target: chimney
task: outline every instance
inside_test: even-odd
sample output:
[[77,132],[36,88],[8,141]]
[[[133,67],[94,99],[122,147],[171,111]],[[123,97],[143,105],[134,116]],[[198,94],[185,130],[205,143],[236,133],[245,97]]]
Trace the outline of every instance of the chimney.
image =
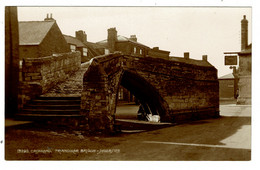
[[203,61],[207,61],[207,55],[202,55],[202,59]]
[[184,59],[189,59],[189,52],[184,52]]
[[137,42],[137,38],[136,35],[130,35],[130,40]]
[[113,28],[109,28],[108,31],[108,35],[107,39],[108,47],[111,53],[112,51],[112,53],[116,50],[115,48],[115,44],[117,40],[117,31],[115,27]]
[[153,47],[153,51],[154,50],[158,51],[159,49],[159,47]]
[[43,20],[46,21],[54,21],[56,20],[52,18],[52,14],[51,12],[50,17],[49,19],[49,14],[47,14],[47,17]]
[[82,42],[85,43],[87,42],[87,36],[85,32],[86,31],[80,30],[78,31],[76,31],[75,34],[76,38]]
[[243,20],[241,20],[241,51],[245,50],[247,48],[248,44],[248,20],[246,19],[246,15],[244,15],[243,18]]

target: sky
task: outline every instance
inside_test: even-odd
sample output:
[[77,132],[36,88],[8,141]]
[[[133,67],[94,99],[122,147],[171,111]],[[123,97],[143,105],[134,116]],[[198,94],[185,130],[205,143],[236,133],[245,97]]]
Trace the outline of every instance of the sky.
[[93,42],[97,42],[107,38],[107,29],[115,26],[119,35],[129,37],[132,35],[137,35],[137,41],[150,47],[159,47],[160,49],[170,51],[171,56],[183,57],[183,52],[189,52],[192,59],[202,59],[202,55],[208,55],[208,61],[218,69],[218,77],[233,72],[229,67],[224,65],[224,52],[236,51],[240,51],[241,47],[241,26],[240,22],[245,14],[249,22],[249,43],[251,43],[251,18],[252,8],[248,7],[172,7],[18,7],[18,21],[42,21],[50,12],[56,21],[63,34],[75,36],[75,31],[82,30],[86,32],[88,41]]

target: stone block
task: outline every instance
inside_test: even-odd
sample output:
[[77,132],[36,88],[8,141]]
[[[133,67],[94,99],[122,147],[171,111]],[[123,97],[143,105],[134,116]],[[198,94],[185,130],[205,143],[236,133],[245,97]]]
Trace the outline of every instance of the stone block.
[[31,77],[25,77],[24,80],[27,81],[31,81]]
[[42,76],[33,76],[32,75],[31,80],[41,80],[42,78]]

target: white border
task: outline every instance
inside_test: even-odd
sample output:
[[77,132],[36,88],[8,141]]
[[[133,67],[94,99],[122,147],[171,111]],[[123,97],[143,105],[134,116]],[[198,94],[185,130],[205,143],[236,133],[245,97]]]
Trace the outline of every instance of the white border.
[[108,0],[84,1],[80,0],[66,1],[65,0],[61,1],[47,0],[46,1],[26,0],[21,1],[15,0],[0,0],[0,23],[1,27],[0,37],[2,42],[0,47],[1,61],[0,71],[1,89],[0,93],[1,99],[0,130],[0,140],[4,140],[4,118],[4,78],[4,36],[4,10],[4,6],[253,6],[253,15],[252,19],[253,31],[252,35],[253,35],[252,41],[253,47],[253,80],[252,85],[253,89],[252,118],[252,161],[238,162],[240,161],[230,162],[229,161],[223,162],[216,161],[198,162],[185,161],[144,162],[123,162],[119,161],[113,162],[102,162],[98,161],[90,162],[91,161],[77,162],[72,161],[68,162],[64,161],[53,162],[55,161],[48,162],[36,161],[24,162],[4,161],[4,144],[0,144],[0,161],[1,169],[17,168],[38,169],[55,169],[59,168],[66,169],[89,168],[93,169],[108,168],[118,169],[116,168],[131,169],[135,168],[138,169],[144,168],[155,169],[190,169],[194,170],[199,169],[199,170],[206,169],[241,169],[258,169],[259,147],[260,142],[258,137],[259,135],[259,117],[260,111],[258,101],[259,92],[256,88],[260,87],[257,73],[259,73],[258,59],[256,58],[260,57],[258,48],[259,44],[257,42],[259,35],[259,7],[257,1],[249,0],[201,0],[197,1],[191,0],[129,0],[122,1],[118,0]]

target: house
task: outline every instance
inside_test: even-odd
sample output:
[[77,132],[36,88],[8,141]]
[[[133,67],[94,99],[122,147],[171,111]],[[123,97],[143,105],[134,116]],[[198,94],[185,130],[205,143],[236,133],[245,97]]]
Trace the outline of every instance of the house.
[[107,39],[98,42],[96,43],[105,47],[109,50],[108,52],[112,53],[116,51],[119,51],[123,53],[124,54],[128,55],[145,56],[147,55],[150,48],[149,47],[138,42],[137,43],[137,39],[136,35],[131,35],[130,38],[124,37],[126,36],[117,35],[117,31],[116,28],[109,28],[108,31]]
[[148,56],[155,58],[161,58],[167,60],[169,60],[169,57],[170,51],[160,50],[159,47],[155,47],[151,49],[148,51]]
[[80,31],[76,31],[75,34],[77,36],[73,37],[68,35],[64,35],[64,37],[69,45],[71,51],[80,51],[81,53],[81,62],[83,63],[89,61],[91,58],[105,54],[105,47],[102,46],[95,43],[89,42],[87,40],[87,36],[85,32],[86,31],[78,30]]
[[237,97],[236,95],[237,93],[237,82],[236,84],[235,78],[233,74],[234,73],[230,73],[230,74],[225,75],[221,77],[219,77],[219,98],[222,99],[233,99]]
[[55,53],[63,53],[70,52],[70,48],[65,39],[55,20],[51,16],[49,19],[48,14],[44,21],[25,21],[19,22],[19,49],[20,59],[27,58],[36,58],[40,57],[49,56]]
[[159,47],[155,47],[151,49],[151,48],[137,41],[137,39],[136,35],[130,35],[130,37],[128,38],[124,36],[120,35],[117,34],[117,32],[116,28],[109,28],[108,30],[107,39],[97,42],[97,44],[101,45],[107,48],[111,54],[112,52],[119,51],[123,53],[123,54],[136,56],[143,57],[147,57],[147,56],[156,58],[169,59],[169,56],[170,52],[168,51],[160,50]]

